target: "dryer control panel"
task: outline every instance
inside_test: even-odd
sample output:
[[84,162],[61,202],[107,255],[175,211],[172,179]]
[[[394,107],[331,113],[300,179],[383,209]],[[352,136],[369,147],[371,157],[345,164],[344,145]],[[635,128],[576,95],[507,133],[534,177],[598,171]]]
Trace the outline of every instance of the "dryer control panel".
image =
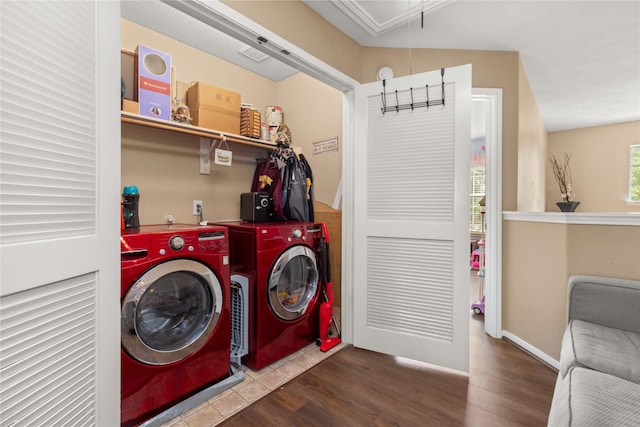
[[322,236],[322,228],[320,224],[312,223],[285,223],[275,226],[272,224],[268,226],[259,227],[259,250],[266,250],[281,247],[282,243],[289,244],[306,244],[314,248]]
[[321,223],[317,223],[305,226],[307,238],[307,243],[314,248],[316,248],[320,240],[323,236],[323,228]]

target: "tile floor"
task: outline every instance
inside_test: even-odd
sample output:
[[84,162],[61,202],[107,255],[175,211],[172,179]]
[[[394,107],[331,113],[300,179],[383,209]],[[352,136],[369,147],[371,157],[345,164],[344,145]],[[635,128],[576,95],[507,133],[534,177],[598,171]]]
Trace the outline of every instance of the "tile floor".
[[338,351],[349,344],[342,343],[327,352],[322,352],[314,342],[306,347],[271,365],[258,371],[248,369],[244,371],[245,376],[243,381],[207,401],[164,424],[163,427],[208,427],[216,425],[258,400],[270,392],[282,386],[287,382]]

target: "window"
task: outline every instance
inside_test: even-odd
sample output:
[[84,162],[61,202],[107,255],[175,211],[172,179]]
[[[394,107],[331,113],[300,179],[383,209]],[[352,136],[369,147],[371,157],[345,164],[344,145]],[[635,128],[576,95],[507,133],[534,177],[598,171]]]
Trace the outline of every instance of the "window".
[[628,201],[633,202],[640,202],[640,145],[634,145],[630,147],[630,163],[629,196]]
[[485,167],[472,167],[470,177],[470,232],[484,233],[484,215],[482,214],[485,210],[485,206],[479,205],[485,196]]

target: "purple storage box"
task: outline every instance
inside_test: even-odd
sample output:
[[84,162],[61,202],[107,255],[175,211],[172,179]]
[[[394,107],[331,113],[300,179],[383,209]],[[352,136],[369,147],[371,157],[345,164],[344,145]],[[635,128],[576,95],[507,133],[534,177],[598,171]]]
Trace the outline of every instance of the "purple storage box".
[[171,120],[171,55],[139,44],[136,50],[136,76],[137,83],[136,87],[139,106],[139,114],[142,115],[160,119]]

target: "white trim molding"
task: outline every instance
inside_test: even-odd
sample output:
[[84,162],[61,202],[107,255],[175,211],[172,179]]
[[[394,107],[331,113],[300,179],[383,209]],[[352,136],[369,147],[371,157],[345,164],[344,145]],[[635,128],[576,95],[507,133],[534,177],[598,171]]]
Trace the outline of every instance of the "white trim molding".
[[514,221],[535,222],[577,225],[606,225],[629,226],[640,226],[640,212],[633,212],[621,213],[617,212],[591,213],[578,213],[574,212],[570,213],[554,212],[523,212],[505,211],[502,218],[507,221]]
[[[452,0],[423,0],[405,10],[404,5],[398,6],[394,9],[393,5],[383,5],[376,7],[371,7],[367,10],[356,2],[350,2],[331,0],[334,6],[338,8],[372,37],[377,37],[386,32],[404,25],[419,16],[421,12],[428,13],[435,10],[444,5],[451,3]],[[376,12],[376,16],[372,16],[369,12]],[[385,14],[382,12],[389,12]]]
[[485,332],[495,338],[501,338],[502,324],[502,214],[502,89],[496,88],[472,88],[472,99],[486,101],[486,166],[486,253],[485,300],[486,304],[485,315]]
[[555,369],[559,370],[560,366],[560,362],[517,336],[505,330],[502,331],[502,336],[527,352],[531,354],[542,361]]

